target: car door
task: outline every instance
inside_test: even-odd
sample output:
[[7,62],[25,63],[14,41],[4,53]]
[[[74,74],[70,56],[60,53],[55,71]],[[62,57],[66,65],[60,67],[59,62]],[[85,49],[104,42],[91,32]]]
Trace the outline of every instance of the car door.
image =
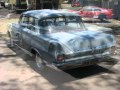
[[86,17],[91,17],[89,18],[93,17],[93,9],[91,8],[87,8],[85,13]]
[[29,17],[29,20],[28,27],[24,29],[23,37],[24,43],[25,41],[26,46],[24,46],[29,52],[30,48],[33,48],[39,51],[41,50],[45,50],[45,46],[44,48],[45,44],[42,43],[44,42],[43,38],[39,37],[41,36],[40,31],[40,29],[38,25],[38,19],[33,17]]
[[[41,20],[43,21],[38,21],[38,22],[34,27],[32,26],[33,29],[31,30],[35,32],[32,32],[31,46],[40,50],[47,52],[49,45],[50,38],[46,35],[46,33],[48,30],[47,25],[48,25],[46,20]],[[37,24],[38,24],[38,25],[37,26]]]
[[27,22],[23,25],[22,36],[22,44],[23,42],[22,46],[24,49],[29,50],[31,47],[31,40],[33,39],[32,36],[33,31],[32,28],[34,20],[34,18],[29,16],[25,16],[24,21]]
[[43,43],[44,41],[42,37],[40,39],[41,34],[40,36],[39,28],[37,24],[37,19],[33,17],[27,16],[26,17],[28,21],[27,26],[26,24],[26,28],[25,26],[22,33],[22,38],[23,48],[27,50],[28,51],[30,51],[32,47],[33,48],[39,50],[37,51],[41,50],[45,50],[45,46],[44,48],[45,44]]
[[28,20],[25,15],[21,15],[19,22],[19,34],[17,31],[16,35],[17,34],[16,36],[18,36],[19,40],[18,44],[19,42],[18,46],[22,47],[23,49],[24,44],[22,36],[23,36],[22,33],[23,35],[23,31],[26,27],[27,29],[28,21]]
[[93,14],[94,18],[98,18],[99,15],[102,14],[101,9],[97,8],[93,8],[93,12],[94,10]]
[[92,17],[93,13],[93,9],[89,7],[85,7],[80,11],[81,15],[81,16],[86,17]]
[[14,42],[15,44],[20,45],[21,41],[21,34],[22,28],[20,24],[21,18],[21,16],[18,23],[12,23],[12,24],[8,26],[8,31],[11,38]]

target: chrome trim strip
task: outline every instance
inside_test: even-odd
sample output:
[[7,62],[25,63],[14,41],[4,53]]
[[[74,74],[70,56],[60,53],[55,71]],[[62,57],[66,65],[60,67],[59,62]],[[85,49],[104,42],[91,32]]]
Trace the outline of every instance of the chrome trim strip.
[[105,53],[93,55],[91,55],[79,57],[69,59],[65,59],[66,62],[69,61],[81,60],[86,59],[91,59],[103,57],[106,55],[110,55],[110,53],[109,52],[105,52]]

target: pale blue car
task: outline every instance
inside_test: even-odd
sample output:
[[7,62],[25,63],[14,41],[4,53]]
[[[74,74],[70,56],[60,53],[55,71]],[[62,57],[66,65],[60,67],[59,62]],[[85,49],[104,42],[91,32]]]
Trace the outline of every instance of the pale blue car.
[[[11,46],[12,46],[16,45],[29,54],[36,57],[35,58],[37,67],[41,68],[45,67],[47,61],[48,62],[58,67],[63,68],[70,68],[82,66],[86,66],[93,65],[99,62],[106,61],[109,57],[110,59],[110,49],[114,47],[116,43],[116,41],[113,35],[109,34],[105,34],[105,33],[92,30],[87,30],[80,16],[74,13],[69,12],[60,10],[31,10],[33,11],[28,11],[23,13],[20,18],[18,23],[13,23],[9,25],[8,29],[8,33],[10,37]],[[46,53],[50,55],[52,59],[48,59],[46,60],[42,59],[41,52],[41,51]]]

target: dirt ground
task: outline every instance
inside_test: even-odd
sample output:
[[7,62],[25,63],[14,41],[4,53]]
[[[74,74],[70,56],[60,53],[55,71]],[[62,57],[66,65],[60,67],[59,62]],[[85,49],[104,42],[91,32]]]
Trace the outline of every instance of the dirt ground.
[[4,37],[1,41],[0,39],[0,90],[29,90],[27,89],[34,90],[67,90],[65,89],[72,90],[97,90],[95,89],[104,90],[119,90],[120,88],[120,63],[119,58],[117,55],[114,60],[109,62],[100,64],[101,65],[87,67],[83,68],[79,68],[70,70],[63,71],[55,68],[51,66],[45,67],[47,68],[43,71],[40,71],[40,70],[36,68],[34,60],[29,56],[22,51],[16,47],[17,48],[8,48],[6,43],[8,43],[5,39]]
[[16,47],[14,48],[9,48],[7,45],[9,42],[6,34],[7,30],[7,26],[9,23],[18,21],[18,19],[12,19],[4,19],[0,20],[0,90],[120,90],[120,52],[119,54],[120,46],[120,36],[119,34],[115,35],[117,40],[117,54],[111,57],[115,58],[105,63],[102,63],[98,65],[94,66],[86,67],[82,68],[78,68],[70,70],[63,71],[63,70],[58,69],[51,65],[46,67],[44,71],[40,71],[40,70],[36,68],[35,61],[29,56],[23,52],[23,51]]

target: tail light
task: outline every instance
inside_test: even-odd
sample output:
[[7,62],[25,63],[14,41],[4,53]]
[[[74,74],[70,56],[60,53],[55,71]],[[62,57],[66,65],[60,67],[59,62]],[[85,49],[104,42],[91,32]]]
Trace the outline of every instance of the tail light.
[[111,55],[115,55],[117,51],[116,52],[116,47],[114,46],[113,45],[110,49],[110,51]]
[[113,46],[112,47],[106,50],[105,52],[109,52],[111,55],[115,55],[116,53],[116,48],[117,47]]
[[64,61],[65,57],[64,55],[58,55],[57,57],[57,61],[61,62]]

